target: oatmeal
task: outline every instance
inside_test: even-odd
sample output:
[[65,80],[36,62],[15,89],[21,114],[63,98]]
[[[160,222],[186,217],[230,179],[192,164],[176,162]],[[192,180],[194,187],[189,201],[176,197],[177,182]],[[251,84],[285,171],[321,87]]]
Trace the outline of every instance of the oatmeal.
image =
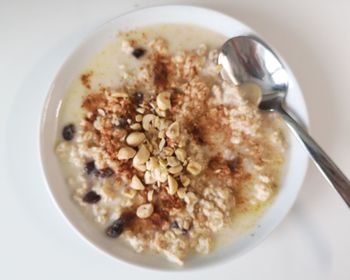
[[262,114],[258,110],[255,102],[244,97],[247,92],[255,90],[254,86],[236,88],[219,79],[220,67],[217,63],[218,47],[224,42],[225,38],[194,26],[161,25],[118,34],[116,39],[96,56],[89,65],[73,83],[60,111],[58,143],[56,148],[74,200],[92,216],[105,232],[107,238],[122,238],[137,252],[148,250],[163,254],[171,261],[181,265],[190,253],[208,254],[214,249],[222,233],[241,231],[235,222],[250,213],[256,218],[271,201],[278,190],[279,179],[283,166],[286,148],[281,121],[274,114]]

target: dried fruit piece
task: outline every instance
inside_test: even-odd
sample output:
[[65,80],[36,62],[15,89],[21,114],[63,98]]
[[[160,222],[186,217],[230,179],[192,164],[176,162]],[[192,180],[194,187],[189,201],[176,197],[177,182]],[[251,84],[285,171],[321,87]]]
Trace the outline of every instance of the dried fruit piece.
[[124,224],[122,219],[119,219],[115,221],[107,228],[106,233],[108,237],[115,238],[119,236],[120,236],[124,229]]
[[132,55],[136,58],[140,58],[141,57],[145,54],[146,50],[140,47],[138,48],[137,48],[132,51]]
[[178,229],[179,227],[179,226],[176,220],[175,220],[170,224],[170,228],[174,229]]
[[124,212],[121,217],[113,222],[106,230],[106,234],[108,237],[115,238],[119,237],[130,222],[132,222],[135,217],[135,213],[133,212]]
[[105,178],[113,176],[115,172],[110,168],[108,167],[106,168],[104,168],[99,170],[95,172],[95,175],[98,177]]
[[231,172],[235,172],[239,164],[239,160],[237,159],[232,159],[234,160],[230,160],[226,161],[226,163]]
[[96,191],[90,190],[92,191],[87,192],[82,199],[84,203],[94,204],[100,201],[101,197],[100,195],[95,192]]
[[93,160],[88,162],[85,165],[84,170],[86,173],[86,174],[90,175],[92,173],[96,170],[95,163]]
[[142,92],[138,91],[137,91],[133,94],[133,98],[132,98],[134,103],[138,104],[142,103],[144,98],[144,94]]
[[74,137],[76,131],[75,128],[74,124],[69,124],[65,126],[64,127],[62,133],[62,135],[63,139],[67,141],[71,141]]
[[117,120],[117,124],[114,126],[117,128],[123,129],[127,127],[128,125],[127,119],[125,118],[120,118]]

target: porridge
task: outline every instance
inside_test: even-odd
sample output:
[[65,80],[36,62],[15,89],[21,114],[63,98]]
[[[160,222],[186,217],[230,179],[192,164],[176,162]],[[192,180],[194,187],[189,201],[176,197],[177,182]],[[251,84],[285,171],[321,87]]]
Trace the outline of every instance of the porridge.
[[281,120],[273,114],[263,114],[258,111],[255,99],[244,98],[246,94],[257,91],[252,85],[236,88],[219,79],[220,67],[217,63],[218,47],[226,40],[221,35],[193,26],[171,25],[159,25],[121,33],[104,49],[94,57],[80,76],[74,79],[60,109],[56,151],[73,198],[101,227],[107,238],[121,238],[138,252],[151,251],[163,254],[171,261],[181,265],[190,253],[208,254],[224,239],[231,240],[249,226],[254,223],[276,194],[287,148]]

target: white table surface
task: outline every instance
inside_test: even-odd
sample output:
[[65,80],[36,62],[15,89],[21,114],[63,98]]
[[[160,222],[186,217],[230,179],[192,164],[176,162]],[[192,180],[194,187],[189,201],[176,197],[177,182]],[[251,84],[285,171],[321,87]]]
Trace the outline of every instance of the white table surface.
[[118,262],[100,253],[80,239],[67,224],[51,201],[42,178],[38,153],[38,124],[42,104],[54,75],[64,59],[87,33],[100,24],[128,10],[152,4],[179,3],[196,4],[223,11],[243,21],[259,32],[281,52],[294,71],[304,92],[310,116],[312,134],[334,159],[349,177],[350,174],[350,1],[295,0],[177,1],[123,1],[115,0],[83,1],[64,0],[50,1],[0,0],[0,230],[0,279],[194,279],[291,279],[350,279],[350,212],[338,196],[328,185],[316,169],[310,165],[300,196],[287,218],[261,245],[244,256],[225,264],[198,271],[181,273],[168,273],[141,269]]

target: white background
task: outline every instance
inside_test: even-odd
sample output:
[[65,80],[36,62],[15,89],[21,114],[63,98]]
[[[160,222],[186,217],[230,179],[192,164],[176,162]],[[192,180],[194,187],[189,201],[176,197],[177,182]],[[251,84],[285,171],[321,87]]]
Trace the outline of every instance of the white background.
[[338,196],[326,183],[314,166],[310,166],[304,185],[295,206],[282,224],[258,247],[240,258],[218,266],[192,272],[167,273],[141,269],[121,263],[98,252],[79,238],[66,223],[51,201],[42,178],[38,152],[38,130],[41,107],[50,83],[63,60],[87,33],[99,25],[123,12],[147,5],[174,3],[196,4],[216,9],[229,14],[244,22],[257,31],[282,54],[294,71],[304,93],[310,116],[312,134],[349,177],[350,174],[350,0],[297,0],[157,1],[98,1],[74,0],[40,1],[0,0],[0,218],[0,279],[153,279],[270,279],[350,279],[350,212]]

